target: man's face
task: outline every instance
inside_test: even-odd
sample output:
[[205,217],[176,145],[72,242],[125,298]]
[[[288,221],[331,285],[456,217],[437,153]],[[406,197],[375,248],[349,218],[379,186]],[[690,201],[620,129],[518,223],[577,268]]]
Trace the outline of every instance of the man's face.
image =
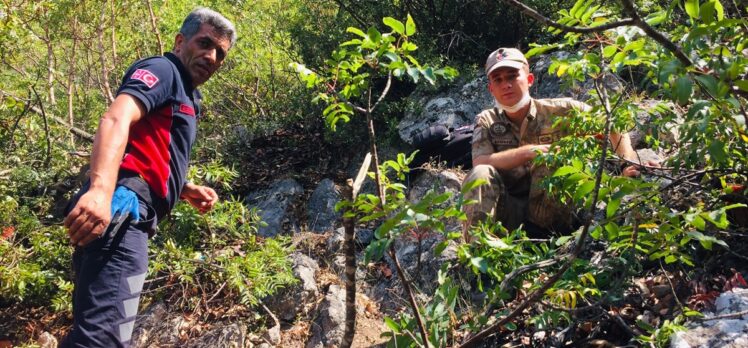
[[523,69],[516,69],[509,67],[501,67],[491,72],[489,76],[489,90],[497,101],[501,104],[507,106],[512,106],[519,102],[522,98],[524,93],[529,93],[529,87],[533,84],[534,78],[534,74],[529,74]]
[[198,32],[193,35],[189,40],[185,40],[184,36],[180,33],[176,35],[174,52],[189,72],[193,82],[194,88],[204,83],[221,67],[230,47],[230,38],[220,34],[213,26],[203,23],[200,27]]

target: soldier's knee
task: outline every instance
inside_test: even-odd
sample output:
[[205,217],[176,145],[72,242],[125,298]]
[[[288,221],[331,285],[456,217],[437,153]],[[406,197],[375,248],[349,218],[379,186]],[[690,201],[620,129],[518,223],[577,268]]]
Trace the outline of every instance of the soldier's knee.
[[489,165],[477,165],[470,171],[466,177],[463,182],[463,188],[469,183],[473,182],[479,179],[485,180],[487,184],[491,186],[502,185],[501,177],[499,173],[493,166]]

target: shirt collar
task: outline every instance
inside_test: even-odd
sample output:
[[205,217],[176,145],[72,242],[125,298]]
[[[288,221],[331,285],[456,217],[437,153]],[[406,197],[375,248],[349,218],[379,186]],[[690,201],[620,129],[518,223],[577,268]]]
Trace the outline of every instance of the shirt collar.
[[534,98],[531,98],[530,103],[530,109],[529,109],[527,114],[526,117],[528,121],[533,121],[537,116],[537,110],[536,103]]
[[185,89],[190,97],[195,89],[192,82],[191,76],[184,65],[183,65],[181,61],[176,55],[171,52],[168,52],[163,55],[172,62],[177,68],[179,72]]

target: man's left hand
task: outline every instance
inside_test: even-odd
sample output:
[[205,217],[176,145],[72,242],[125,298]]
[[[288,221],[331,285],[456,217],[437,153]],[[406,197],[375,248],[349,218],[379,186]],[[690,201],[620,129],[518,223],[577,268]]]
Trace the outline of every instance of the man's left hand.
[[[621,175],[627,177],[637,177],[641,175],[641,166],[637,165],[630,165],[623,168]],[[660,162],[649,160],[642,164],[649,167],[661,168]]]
[[186,200],[191,205],[197,209],[201,214],[210,211],[218,200],[218,195],[212,188],[191,183],[188,183],[184,185],[180,198]]

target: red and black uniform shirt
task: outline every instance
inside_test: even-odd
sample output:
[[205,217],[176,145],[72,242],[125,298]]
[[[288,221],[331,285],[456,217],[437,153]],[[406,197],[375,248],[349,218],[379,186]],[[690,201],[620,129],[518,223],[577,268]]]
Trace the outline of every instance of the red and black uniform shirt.
[[146,108],[146,116],[131,127],[124,157],[120,167],[118,183],[128,187],[152,205],[160,220],[176,204],[186,179],[191,149],[196,137],[198,120],[200,116],[201,93],[192,86],[191,76],[176,56],[171,53],[165,55],[147,58],[134,63],[125,74],[117,94],[126,93],[138,99]]

